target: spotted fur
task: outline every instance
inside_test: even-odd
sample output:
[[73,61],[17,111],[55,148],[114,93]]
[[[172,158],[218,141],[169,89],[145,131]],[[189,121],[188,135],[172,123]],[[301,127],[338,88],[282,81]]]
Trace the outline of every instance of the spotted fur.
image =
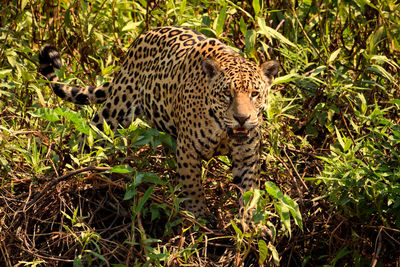
[[[262,118],[262,112],[266,103],[268,89],[279,69],[279,64],[275,61],[269,61],[259,66],[235,52],[218,40],[209,38],[191,29],[176,27],[163,27],[152,30],[137,38],[128,51],[121,68],[112,81],[97,87],[91,86],[78,88],[59,83],[53,68],[61,68],[61,59],[56,49],[50,46],[43,47],[40,54],[40,71],[51,83],[52,90],[61,98],[80,104],[104,103],[92,120],[94,125],[101,129],[105,120],[114,131],[119,126],[125,127],[131,123],[133,117],[143,115],[159,129],[173,136],[177,142],[176,156],[178,168],[178,172],[185,196],[189,198],[185,203],[185,207],[197,216],[204,217],[208,212],[201,184],[201,159],[210,159],[213,155],[230,154],[232,159],[232,170],[234,179],[240,181],[243,191],[256,189],[259,172],[260,125]],[[243,218],[252,214],[244,214],[243,200],[240,200],[240,213]]]

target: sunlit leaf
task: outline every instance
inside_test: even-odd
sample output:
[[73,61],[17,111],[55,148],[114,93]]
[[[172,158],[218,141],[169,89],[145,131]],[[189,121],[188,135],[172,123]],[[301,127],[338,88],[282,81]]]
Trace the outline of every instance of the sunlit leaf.
[[260,264],[264,263],[268,255],[268,247],[265,241],[264,240],[260,240],[258,241],[259,255],[259,262]]
[[227,5],[225,3],[222,8],[217,17],[216,22],[215,29],[217,37],[218,36],[220,36],[223,31],[225,25],[226,13],[227,9]]

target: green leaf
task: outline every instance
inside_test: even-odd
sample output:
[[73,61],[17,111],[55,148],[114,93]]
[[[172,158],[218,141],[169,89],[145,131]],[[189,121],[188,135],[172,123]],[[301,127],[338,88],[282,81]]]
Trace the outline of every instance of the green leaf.
[[144,172],[144,176],[143,181],[148,182],[155,184],[164,184],[165,182],[161,180],[159,176],[156,174],[148,172]]
[[159,138],[161,142],[163,145],[168,147],[174,151],[176,151],[176,143],[175,139],[170,136],[170,135],[162,133],[162,134],[159,135]]
[[265,188],[268,194],[279,202],[274,201],[274,205],[280,217],[282,222],[288,231],[289,235],[291,235],[291,231],[290,214],[291,214],[295,221],[296,225],[298,225],[300,229],[303,229],[302,221],[302,217],[297,203],[288,196],[283,194],[277,186],[269,181],[265,183]]
[[21,10],[22,12],[25,8],[28,2],[28,0],[21,0]]
[[218,15],[216,22],[216,26],[215,29],[217,37],[223,32],[226,16],[227,7],[226,3],[225,3],[222,8]]
[[144,205],[147,201],[149,198],[155,187],[156,186],[150,186],[146,191],[138,204],[135,210],[134,218],[140,211],[141,211]]
[[346,249],[349,246],[346,246],[342,248],[335,257],[332,261],[330,266],[335,266],[338,260],[339,260],[345,256],[351,253],[351,251]]
[[338,138],[338,142],[339,142],[343,150],[345,149],[345,142],[344,142],[340,133],[336,126],[335,125],[335,130],[337,138]]
[[241,33],[245,36],[246,36],[247,30],[247,26],[242,16],[240,19],[239,25]]
[[291,46],[297,49],[297,46],[293,43],[290,41],[280,33],[278,32],[274,29],[270,27],[266,26],[266,24],[264,18],[258,17],[257,19],[260,29],[258,32],[258,33],[263,35],[270,39],[272,38],[276,39],[281,42]]
[[287,232],[289,233],[289,236],[291,236],[291,230],[290,213],[288,207],[280,202],[275,202],[274,205],[279,215],[281,222],[285,227]]
[[51,122],[55,122],[60,120],[60,119],[58,115],[54,110],[47,108],[41,108],[34,110],[32,113],[32,115],[45,119]]
[[123,200],[129,200],[133,198],[133,197],[137,195],[137,191],[134,185],[132,184],[127,184],[126,187],[126,192],[125,192]]
[[39,102],[41,106],[46,106],[46,102],[43,96],[42,92],[35,84],[31,84],[30,87],[33,88],[36,93],[38,97]]
[[367,108],[367,102],[365,98],[364,94],[359,93],[358,96],[359,100],[360,98],[361,105],[360,110],[361,108],[361,112],[364,116],[366,114]]
[[181,1],[179,12],[182,17],[182,13],[183,15],[186,9],[186,0],[182,0],[182,3]]
[[247,54],[251,57],[255,57],[256,49],[255,50],[257,35],[256,31],[252,30],[248,30],[246,33],[245,40],[245,50]]
[[71,13],[70,9],[67,9],[64,16],[64,20],[66,28],[72,27],[71,26]]
[[165,184],[165,182],[161,180],[159,176],[156,174],[148,172],[136,172],[135,175],[134,179],[135,181],[134,186],[136,186],[143,182],[147,182],[155,184]]
[[243,233],[239,228],[234,221],[231,221],[232,227],[234,228],[235,232],[238,236],[242,236],[243,234]]
[[298,80],[302,78],[299,74],[295,73],[290,73],[286,75],[284,75],[279,77],[274,80],[274,84],[279,84],[292,82]]
[[261,9],[260,2],[262,0],[253,0],[252,3],[253,8],[255,13],[255,17],[257,17]]
[[102,255],[98,253],[91,250],[85,250],[85,252],[92,254],[92,255],[106,263],[107,263],[108,266],[109,264],[106,258]]
[[74,260],[73,265],[73,267],[84,267],[84,266],[80,258],[78,257],[77,256]]
[[303,230],[302,220],[302,216],[297,203],[287,195],[284,195],[285,205],[286,203],[289,207],[289,210],[291,214],[295,221],[296,225],[298,225],[301,230]]
[[259,253],[259,263],[262,264],[264,263],[268,255],[268,247],[265,241],[261,239],[261,240],[258,241]]
[[136,22],[132,21],[128,21],[128,23],[120,30],[123,31],[134,31],[144,22],[140,21]]
[[332,53],[328,60],[328,64],[334,62],[337,57],[339,54],[341,50],[341,48],[338,49]]
[[116,166],[115,166],[109,170],[108,171],[108,172],[115,173],[132,173],[133,171],[133,170],[130,166],[124,165],[118,165]]
[[8,76],[10,76],[11,72],[12,74],[12,69],[3,69],[1,70],[0,71],[0,79],[2,79]]
[[265,184],[265,188],[268,194],[275,198],[278,198],[278,192],[280,192],[279,188],[272,182],[268,181]]
[[278,252],[277,251],[275,246],[270,242],[268,243],[268,247],[272,254],[272,257],[276,266],[279,266],[280,261]]

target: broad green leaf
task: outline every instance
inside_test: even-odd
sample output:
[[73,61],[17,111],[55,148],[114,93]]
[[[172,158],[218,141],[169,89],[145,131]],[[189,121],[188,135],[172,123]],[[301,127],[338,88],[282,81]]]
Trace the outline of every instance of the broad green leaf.
[[358,98],[360,99],[361,105],[360,110],[361,108],[361,112],[364,116],[366,114],[367,108],[367,102],[365,98],[364,94],[358,93]]
[[217,37],[223,32],[226,16],[227,6],[228,5],[224,4],[220,12],[219,13],[217,18],[216,21],[215,29]]
[[257,35],[256,31],[252,30],[248,30],[246,33],[245,40],[245,48],[246,52],[250,57],[254,57],[256,52],[255,46],[256,44]]
[[245,22],[244,21],[243,17],[241,17],[240,20],[239,25],[241,33],[245,36],[246,36],[247,30],[247,26]]
[[367,70],[375,72],[382,75],[383,77],[387,79],[391,82],[393,83],[397,83],[399,81],[396,81],[393,77],[386,69],[379,65],[371,65],[371,66],[367,68]]
[[394,60],[390,59],[387,57],[383,55],[373,55],[370,60],[373,61],[377,61],[378,64],[386,63],[392,66],[397,69],[400,69],[400,67]]
[[268,247],[272,254],[272,257],[276,266],[279,266],[280,260],[279,255],[277,251],[275,246],[270,242],[268,243]]
[[155,187],[156,186],[150,186],[143,195],[143,196],[138,204],[138,206],[136,207],[134,216],[136,217],[136,216],[142,209],[144,205],[147,201],[149,198]]
[[282,224],[285,226],[286,230],[289,234],[290,237],[291,235],[291,230],[290,213],[288,207],[280,202],[276,202],[274,203],[276,210],[277,210]]
[[262,0],[253,0],[252,3],[253,8],[255,13],[255,17],[257,17],[259,12],[260,12],[261,7],[260,2]]
[[235,232],[238,236],[242,236],[243,234],[243,233],[239,228],[234,221],[231,221],[232,227],[234,228]]
[[338,138],[338,142],[339,142],[343,150],[345,148],[345,144],[339,131],[335,125],[335,130],[337,138]]
[[102,255],[94,251],[90,250],[85,250],[85,252],[86,252],[93,255],[94,256],[99,259],[108,264],[106,265],[110,265],[109,264],[106,258]]
[[284,196],[285,200],[285,204],[286,202],[289,207],[289,210],[292,216],[295,221],[296,225],[298,225],[301,230],[303,230],[302,217],[298,204],[292,199],[287,195]]
[[251,201],[248,205],[248,208],[251,209],[256,207],[261,195],[259,189],[255,189],[253,192],[252,196]]
[[140,21],[136,22],[132,21],[128,21],[128,22],[122,29],[122,31],[133,31],[137,29],[137,27],[138,27],[144,22]]
[[182,13],[183,15],[186,9],[186,0],[182,0],[182,3],[181,1],[179,12],[182,17]]
[[21,10],[22,12],[25,8],[28,2],[28,0],[21,0]]
[[338,252],[333,260],[332,259],[331,266],[335,266],[338,260],[339,260],[345,256],[353,252],[351,250],[347,250],[347,247],[349,246],[346,246],[344,247]]
[[374,54],[379,44],[384,36],[384,26],[382,25],[372,33],[368,39],[369,41],[367,44],[369,49],[369,53],[372,54]]
[[130,166],[124,165],[119,165],[115,166],[108,171],[108,172],[115,173],[132,173],[133,171],[133,170]]
[[73,267],[84,267],[84,266],[80,258],[78,257],[77,256],[74,260],[73,265]]
[[137,191],[134,185],[132,184],[127,184],[126,187],[126,189],[123,200],[129,200],[133,198],[133,197],[137,195]]
[[156,174],[148,172],[144,172],[143,175],[144,173],[143,181],[145,182],[149,182],[155,184],[165,184],[165,182],[161,180],[159,176]]
[[332,53],[328,60],[328,63],[330,63],[334,62],[337,57],[339,54],[341,50],[341,48],[338,49]]
[[278,77],[274,80],[274,84],[278,84],[287,83],[295,81],[299,79],[301,79],[301,75],[300,77],[299,74],[295,73],[289,73],[289,74]]
[[262,264],[263,264],[268,256],[268,247],[265,241],[261,239],[261,240],[258,241],[259,255],[259,263]]
[[267,26],[265,22],[264,18],[258,17],[257,19],[260,29],[258,32],[258,33],[263,35],[270,39],[272,38],[276,39],[281,42],[291,46],[297,49],[297,46],[293,43],[290,41],[280,33],[276,31],[276,30],[272,28]]
[[39,102],[42,107],[45,107],[46,105],[46,101],[44,99],[42,92],[35,84],[31,84],[30,87],[33,88],[36,93],[38,97]]
[[54,110],[47,108],[41,108],[34,110],[32,113],[32,115],[45,119],[51,122],[55,122],[60,120],[60,119],[58,115]]
[[12,74],[12,69],[3,69],[1,70],[0,71],[0,79],[2,79],[8,76],[10,76],[11,72]]

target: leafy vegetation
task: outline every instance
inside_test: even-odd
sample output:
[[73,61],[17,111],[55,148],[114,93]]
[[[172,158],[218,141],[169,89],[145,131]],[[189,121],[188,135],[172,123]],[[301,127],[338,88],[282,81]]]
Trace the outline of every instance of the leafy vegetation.
[[[0,262],[2,266],[56,266],[71,263],[75,266],[140,266],[211,265],[232,266],[271,265],[294,266],[395,266],[400,264],[400,46],[400,3],[391,0],[315,1],[207,1],[203,0],[141,1],[40,1],[13,0],[0,3],[0,176]],[[248,207],[256,207],[257,212],[253,219],[268,228],[269,237],[257,232],[244,234],[237,225],[237,195],[229,169],[229,158],[220,157],[204,163],[204,181],[212,212],[218,216],[218,230],[211,230],[179,209],[180,187],[175,178],[174,140],[138,119],[129,128],[113,133],[105,126],[104,134],[87,125],[97,107],[76,106],[62,101],[53,94],[37,71],[39,47],[49,42],[61,50],[65,67],[57,73],[64,83],[98,85],[112,78],[131,42],[144,30],[165,25],[179,25],[194,28],[206,35],[220,39],[256,62],[271,58],[280,60],[282,70],[271,91],[262,149],[262,187],[254,192]],[[88,154],[78,147],[80,133],[88,135],[88,145],[97,148]]]

